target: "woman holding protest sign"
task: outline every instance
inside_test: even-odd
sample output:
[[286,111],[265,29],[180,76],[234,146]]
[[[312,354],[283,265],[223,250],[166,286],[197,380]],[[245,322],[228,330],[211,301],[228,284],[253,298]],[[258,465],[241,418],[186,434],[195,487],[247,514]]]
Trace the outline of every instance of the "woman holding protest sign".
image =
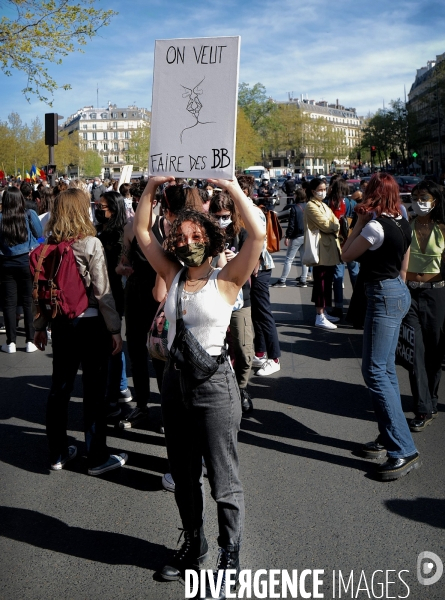
[[442,369],[441,365],[445,347],[443,328],[445,317],[445,282],[443,278],[444,269],[443,258],[445,250],[445,200],[442,188],[432,181],[422,181],[412,191],[412,208],[416,216],[411,222],[413,233],[410,256],[406,278],[411,297],[411,306],[403,322],[414,328],[414,344],[413,367],[409,372],[410,384],[414,402],[415,418],[410,421],[410,430],[416,432],[423,431],[437,415],[438,391]]
[[[230,193],[243,219],[248,236],[238,255],[221,269],[211,267],[212,258],[224,251],[225,234],[216,221],[201,212],[186,209],[178,214],[167,239],[166,249],[162,248],[152,232],[153,218],[152,206],[158,186],[166,182],[174,182],[174,177],[151,177],[140,201],[134,223],[136,237],[147,259],[166,282],[168,293],[165,309],[166,316],[169,321],[168,344],[170,355],[164,374],[162,390],[162,407],[168,456],[175,485],[175,496],[183,526],[185,542],[159,574],[166,581],[181,579],[186,569],[198,568],[207,555],[208,547],[203,528],[204,510],[202,475],[202,456],[206,462],[212,494],[217,503],[219,530],[218,542],[220,549],[216,571],[233,568],[239,571],[239,552],[242,538],[244,517],[244,495],[238,472],[237,437],[241,419],[241,404],[237,383],[225,351],[224,340],[238,292],[253,271],[266,234],[250,203],[236,181],[212,180],[214,184]],[[220,600],[225,598],[225,586],[223,582]]]

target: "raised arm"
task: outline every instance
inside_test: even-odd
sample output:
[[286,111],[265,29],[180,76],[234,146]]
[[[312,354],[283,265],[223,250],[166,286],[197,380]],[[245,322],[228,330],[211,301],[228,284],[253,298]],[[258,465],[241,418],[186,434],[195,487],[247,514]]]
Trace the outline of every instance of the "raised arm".
[[236,292],[249,278],[256,264],[261,253],[266,233],[265,227],[259,216],[256,208],[250,198],[245,195],[241,189],[237,180],[230,181],[211,179],[209,181],[217,186],[227,190],[230,194],[241,216],[248,235],[240,251],[233,260],[229,261],[223,268],[218,277],[218,282],[226,282],[233,287]]
[[174,182],[174,177],[165,177],[157,176],[150,179],[140,199],[135,215],[133,223],[133,229],[140,247],[148,261],[154,269],[166,282],[168,290],[174,277],[181,267],[180,263],[171,260],[167,256],[164,250],[157,240],[152,231],[154,219],[153,210],[153,203],[156,199],[156,191],[159,185],[168,182]]

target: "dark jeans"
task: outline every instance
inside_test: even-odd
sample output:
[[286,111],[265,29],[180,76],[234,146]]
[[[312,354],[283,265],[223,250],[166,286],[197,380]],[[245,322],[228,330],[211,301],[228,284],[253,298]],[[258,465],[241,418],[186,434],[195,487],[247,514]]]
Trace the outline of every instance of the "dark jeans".
[[[150,398],[149,354],[147,348],[147,337],[158,306],[153,300],[151,287],[142,278],[134,279],[130,277],[127,282],[125,290],[125,312],[126,328],[127,350],[131,365],[135,397],[138,408],[145,408]],[[162,378],[165,362],[154,359],[152,361],[160,391],[162,386]]]
[[251,276],[251,313],[255,336],[254,344],[255,352],[261,353],[266,352],[269,359],[280,358],[281,353],[275,321],[271,311],[269,286],[271,274],[271,269],[259,271],[257,277]]
[[414,405],[414,412],[422,414],[430,414],[433,409],[437,409],[438,391],[442,369],[441,365],[445,348],[445,341],[443,330],[445,315],[445,287],[428,289],[424,288],[409,289],[411,296],[411,306],[403,322],[413,327],[415,332],[414,349],[414,370],[409,372],[409,376]]
[[111,349],[110,335],[106,329],[101,316],[69,320],[63,317],[57,317],[52,322],[52,338],[53,366],[52,383],[47,405],[46,428],[49,445],[51,465],[57,462],[67,454],[68,443],[67,432],[68,407],[78,368],[82,368],[84,427],[88,464],[89,468],[99,466],[108,460],[110,454],[106,444],[106,406],[105,395],[109,357]]
[[26,342],[33,341],[34,337],[34,332],[32,310],[32,281],[29,266],[29,261],[28,254],[13,258],[1,259],[1,296],[6,334],[6,344],[16,343],[16,309],[19,299],[23,309],[26,337]]
[[238,472],[237,436],[240,428],[241,416],[241,404],[239,391],[234,374],[227,359],[224,361],[212,378],[194,390],[190,409],[186,407],[181,397],[179,373],[169,360],[165,370],[162,389],[162,408],[167,450],[171,471],[175,484],[175,497],[184,529],[189,531],[201,527],[204,520],[204,491],[202,479],[202,456],[205,459],[212,496],[217,503],[219,531],[218,543],[220,547],[230,551],[238,551],[241,544],[244,521],[244,495]]
[[316,307],[324,308],[332,306],[332,289],[335,270],[337,266],[326,266],[318,265],[313,267],[313,287],[311,299],[314,303]]

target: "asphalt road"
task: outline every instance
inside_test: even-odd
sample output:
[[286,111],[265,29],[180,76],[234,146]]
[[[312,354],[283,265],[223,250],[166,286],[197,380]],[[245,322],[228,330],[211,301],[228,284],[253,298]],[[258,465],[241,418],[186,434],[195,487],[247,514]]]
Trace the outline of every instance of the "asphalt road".
[[[425,431],[414,435],[424,466],[397,482],[381,483],[373,477],[373,462],[359,457],[359,445],[375,438],[376,430],[372,408],[360,373],[361,333],[342,324],[334,333],[314,328],[314,308],[310,301],[311,288],[296,288],[292,280],[298,272],[293,266],[288,288],[270,290],[282,351],[281,371],[267,378],[252,377],[251,386],[255,409],[251,417],[243,420],[239,441],[241,472],[246,498],[246,527],[241,558],[243,569],[323,570],[321,592],[324,598],[401,598],[437,600],[445,599],[445,575],[434,585],[420,585],[416,573],[418,555],[424,551],[433,552],[445,562],[444,437],[445,419],[443,399],[439,405],[439,418]],[[51,352],[26,354],[21,336],[16,355],[0,354],[1,395],[0,404],[0,535],[0,599],[5,600],[176,600],[184,598],[183,584],[157,582],[154,574],[176,546],[180,524],[173,495],[161,489],[161,475],[169,469],[162,435],[157,433],[160,411],[156,382],[152,378],[152,419],[146,426],[123,432],[109,424],[110,449],[130,454],[126,467],[97,478],[88,477],[84,455],[80,375],[70,407],[70,434],[79,448],[79,457],[62,472],[49,472],[45,431],[45,402],[50,384]],[[216,510],[207,483],[207,531],[211,552],[207,569],[213,566],[217,552]],[[407,417],[413,416],[407,372],[398,370],[403,402]],[[275,277],[280,276],[284,251],[276,256]],[[351,587],[338,589],[339,572]],[[346,282],[345,297],[350,298],[350,285]]]

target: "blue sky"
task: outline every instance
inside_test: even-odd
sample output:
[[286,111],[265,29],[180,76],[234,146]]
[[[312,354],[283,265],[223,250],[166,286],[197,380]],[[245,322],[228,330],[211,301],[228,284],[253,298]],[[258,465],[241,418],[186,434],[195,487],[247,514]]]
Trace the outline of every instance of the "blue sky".
[[425,0],[357,0],[353,2],[341,0],[286,0],[267,2],[252,0],[198,0],[192,3],[173,0],[132,0],[128,2],[109,0],[96,2],[97,7],[111,8],[119,12],[110,26],[101,30],[96,38],[87,45],[84,54],[76,53],[64,59],[63,64],[51,70],[59,84],[70,83],[73,90],[56,92],[52,109],[34,99],[29,104],[20,91],[26,84],[25,77],[15,72],[11,78],[0,74],[0,118],[3,122],[12,111],[18,112],[25,123],[38,116],[43,123],[45,112],[57,112],[66,118],[83,106],[96,105],[96,90],[99,85],[99,104],[104,107],[109,101],[120,106],[136,105],[150,109],[154,39],[241,35],[240,81],[252,84],[262,82],[273,99],[285,100],[291,91],[296,95],[307,94],[310,99],[336,101],[348,107],[356,107],[360,115],[374,112],[392,99],[403,98],[405,85],[408,93],[418,68],[445,51],[445,3]]

